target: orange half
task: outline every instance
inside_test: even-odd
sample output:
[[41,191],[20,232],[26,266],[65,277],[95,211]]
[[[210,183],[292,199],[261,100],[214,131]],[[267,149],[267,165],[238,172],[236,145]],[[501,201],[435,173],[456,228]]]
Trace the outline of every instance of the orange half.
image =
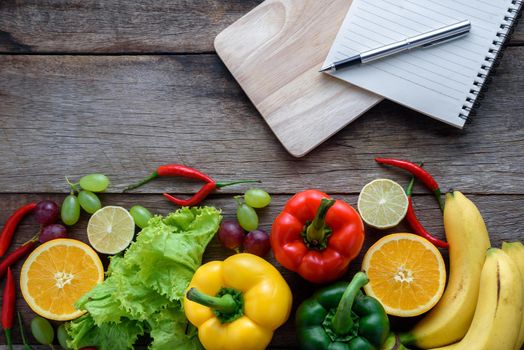
[[367,251],[363,260],[362,269],[368,274],[369,282],[364,288],[366,294],[376,298],[381,302],[388,314],[396,316],[409,317],[419,315],[431,309],[441,297],[444,291],[446,280],[446,272],[443,258],[437,248],[427,240],[417,235],[406,233],[398,233],[385,236],[378,241]]
[[62,321],[74,319],[82,315],[85,311],[77,310],[73,304],[83,295],[105,279],[103,266],[96,252],[86,244],[80,241],[72,239],[57,239],[46,242],[38,247],[28,256],[21,270],[20,284],[23,297],[29,306],[34,312],[47,319]]

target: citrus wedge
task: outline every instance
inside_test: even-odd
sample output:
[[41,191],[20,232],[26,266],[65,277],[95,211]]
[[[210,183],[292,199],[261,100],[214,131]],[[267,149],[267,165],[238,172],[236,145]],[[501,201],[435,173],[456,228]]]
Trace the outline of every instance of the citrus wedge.
[[363,187],[358,199],[358,210],[364,222],[373,227],[380,229],[385,229],[395,227],[404,218],[407,212],[408,204],[408,199],[402,187],[397,183],[388,179],[376,179]]
[[28,257],[22,266],[20,283],[22,294],[26,302],[33,311],[44,318],[61,321],[70,320],[80,316],[86,311],[78,310],[74,307],[74,303],[83,295],[105,279],[103,266],[96,252],[85,243],[72,239],[56,239],[47,242],[36,248]]
[[436,247],[424,238],[413,234],[405,233],[398,233],[385,236],[378,241],[367,251],[363,260],[362,269],[368,274],[369,282],[364,288],[366,293],[380,301],[389,315],[408,317],[419,315],[431,309],[438,301],[442,295],[445,287],[446,277],[445,265],[442,256]]
[[124,250],[131,242],[133,238],[135,230],[135,224],[133,218],[125,208],[116,206],[106,206],[95,212],[91,217],[88,223],[87,231],[88,239],[92,247],[98,252],[106,254],[115,254]]

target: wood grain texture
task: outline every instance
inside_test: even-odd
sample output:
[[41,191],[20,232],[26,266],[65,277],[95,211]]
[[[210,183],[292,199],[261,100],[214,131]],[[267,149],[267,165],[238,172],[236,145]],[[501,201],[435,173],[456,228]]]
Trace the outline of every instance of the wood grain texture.
[[[213,52],[213,39],[217,34],[261,2],[263,0],[200,0],[196,1],[178,0],[158,0],[153,2],[144,0],[114,1],[39,0],[2,0],[0,4],[0,52],[28,52],[38,53],[60,52],[77,53],[102,52],[109,53],[194,52]],[[511,43],[523,45],[524,41],[524,23],[519,23]]]
[[347,84],[318,72],[328,53],[351,2],[346,0],[323,1],[309,0],[302,1],[286,0],[267,0],[220,33],[215,40],[215,48],[219,56],[287,151],[296,157],[301,157],[382,100],[383,98],[367,91]]
[[[503,240],[507,241],[522,240],[524,233],[524,217],[520,208],[524,208],[524,195],[474,195],[469,197],[476,203],[484,217],[491,236],[492,246],[499,246]],[[102,196],[102,200],[105,205],[121,205],[128,208],[135,204],[140,204],[149,208],[152,212],[165,215],[175,208],[160,195],[119,195],[107,194]],[[420,219],[432,233],[440,237],[444,237],[441,215],[434,198],[430,195],[421,195],[414,198],[415,208]],[[38,195],[0,194],[0,225],[1,227],[11,212],[21,205],[31,200],[52,199],[59,202],[64,198],[65,194],[44,194]],[[280,267],[271,256],[269,260],[280,270],[292,289],[294,297],[293,312],[302,300],[310,296],[315,290],[315,286],[302,280],[299,276]],[[270,231],[272,222],[290,196],[286,195],[275,195],[271,204],[268,208],[259,211],[260,221],[260,227],[265,230]],[[296,347],[295,334],[293,323],[293,316],[287,323],[277,331],[271,344],[271,348],[279,348],[292,349]],[[359,269],[364,252],[380,237],[386,233],[409,231],[405,225],[401,224],[397,228],[382,232],[367,228],[365,244],[361,254],[351,265],[347,278]],[[235,219],[235,202],[231,196],[215,195],[204,203],[208,205],[212,205],[222,208],[224,219]],[[221,246],[216,237],[205,252],[205,261],[223,259],[233,253]],[[38,228],[28,217],[22,223],[15,239],[15,245],[20,244],[34,235]],[[88,217],[84,212],[80,221],[70,232],[72,237],[86,241],[85,229]],[[22,298],[18,297],[17,308],[22,312],[26,325],[34,315],[28,308]],[[338,199],[342,199],[356,207],[357,195],[333,195]],[[408,327],[415,319],[394,319],[397,329]],[[16,330],[15,334],[15,343],[20,343],[20,338]],[[15,276],[19,276],[20,264],[14,270]],[[0,338],[0,345],[5,341],[2,334]],[[408,182],[408,177],[404,176],[404,182]]]
[[24,1],[6,0],[0,2],[0,52],[93,52],[116,53],[171,52],[205,52],[212,51],[212,43],[215,36],[225,27],[258,4],[261,0],[200,0],[196,1],[176,0],[162,0],[153,2],[145,0],[120,1],[34,0]]
[[[2,192],[61,192],[68,189],[62,177],[69,174],[73,179],[93,171],[109,174],[114,186],[108,191],[117,192],[163,163],[183,163],[208,172],[219,181],[248,177],[263,180],[263,186],[273,193],[289,193],[309,187],[319,187],[328,192],[357,193],[366,182],[378,177],[402,178],[404,173],[375,165],[372,158],[378,155],[399,157],[425,162],[427,169],[435,175],[444,190],[452,187],[471,193],[523,194],[524,182],[524,112],[522,83],[524,68],[524,48],[512,47],[507,50],[473,122],[460,131],[390,102],[384,101],[304,158],[296,160],[282,148],[262,119],[215,55],[163,56],[3,56],[0,62],[0,137],[0,188]],[[195,188],[193,183],[170,179],[148,184],[137,192],[154,193],[164,191],[191,193]],[[244,187],[224,188],[225,193],[241,191]]]

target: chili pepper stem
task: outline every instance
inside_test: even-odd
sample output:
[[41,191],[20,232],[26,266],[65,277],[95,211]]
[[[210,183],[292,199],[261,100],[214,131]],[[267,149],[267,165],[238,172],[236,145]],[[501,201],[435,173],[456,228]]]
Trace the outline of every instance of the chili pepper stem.
[[237,304],[231,295],[226,294],[221,297],[216,297],[210,296],[201,292],[195,288],[191,288],[186,295],[187,299],[200,304],[206,306],[223,313],[234,313],[237,309]]
[[318,209],[315,217],[313,221],[307,226],[306,231],[306,238],[308,242],[315,245],[319,243],[324,241],[326,234],[329,234],[331,230],[325,223],[325,218],[328,211],[336,202],[336,200],[323,198]]
[[369,279],[364,272],[357,272],[350,283],[346,289],[339,303],[334,318],[333,316],[332,324],[333,328],[336,333],[341,335],[346,334],[351,330],[353,326],[352,313],[351,311],[355,298],[362,287],[368,283]]
[[145,184],[155,179],[159,176],[157,171],[154,171],[153,173],[145,178],[144,178],[138,182],[127,187],[122,191],[125,192],[140,187]]
[[27,343],[27,339],[26,339],[24,330],[23,325],[21,314],[20,312],[17,312],[18,322],[23,345],[24,345],[24,349],[29,350],[33,350],[33,348]]
[[225,182],[216,182],[216,188],[219,189],[221,188],[239,184],[250,183],[261,183],[261,181],[259,180],[237,180],[239,181]]
[[5,334],[5,338],[6,336],[7,343],[9,350],[11,350],[13,349],[12,344],[11,329],[6,329],[4,330]]
[[442,199],[442,194],[440,188],[437,188],[434,192],[434,194],[438,202],[440,209],[443,214],[444,211],[444,201]]
[[406,194],[408,197],[412,195],[412,193],[415,181],[415,177],[413,176],[412,176],[410,181],[406,189]]

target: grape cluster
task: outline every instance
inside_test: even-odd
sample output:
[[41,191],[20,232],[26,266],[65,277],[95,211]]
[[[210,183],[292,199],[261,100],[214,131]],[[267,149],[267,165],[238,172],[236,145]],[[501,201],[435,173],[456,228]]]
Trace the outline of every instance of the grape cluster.
[[55,202],[50,200],[43,200],[37,203],[34,213],[34,218],[36,222],[42,225],[42,228],[39,235],[39,241],[43,243],[53,239],[59,238],[63,238],[67,237],[67,231],[65,226],[61,224],[57,223],[60,213],[59,205]]
[[243,251],[263,257],[269,253],[270,248],[269,235],[265,231],[258,229],[259,223],[258,215],[254,208],[260,209],[269,205],[271,201],[270,194],[261,189],[253,188],[245,192],[243,196],[234,197],[237,201],[237,221],[223,221],[220,227],[218,234],[219,239],[226,248],[232,249],[238,252],[243,247]]
[[89,214],[93,214],[103,206],[99,198],[95,193],[104,191],[109,185],[109,178],[105,175],[96,173],[83,176],[78,183],[72,183],[66,178],[67,181],[71,188],[71,192],[63,201],[61,209],[61,218],[64,224],[70,226],[75,224],[78,222],[80,215],[80,207]]

